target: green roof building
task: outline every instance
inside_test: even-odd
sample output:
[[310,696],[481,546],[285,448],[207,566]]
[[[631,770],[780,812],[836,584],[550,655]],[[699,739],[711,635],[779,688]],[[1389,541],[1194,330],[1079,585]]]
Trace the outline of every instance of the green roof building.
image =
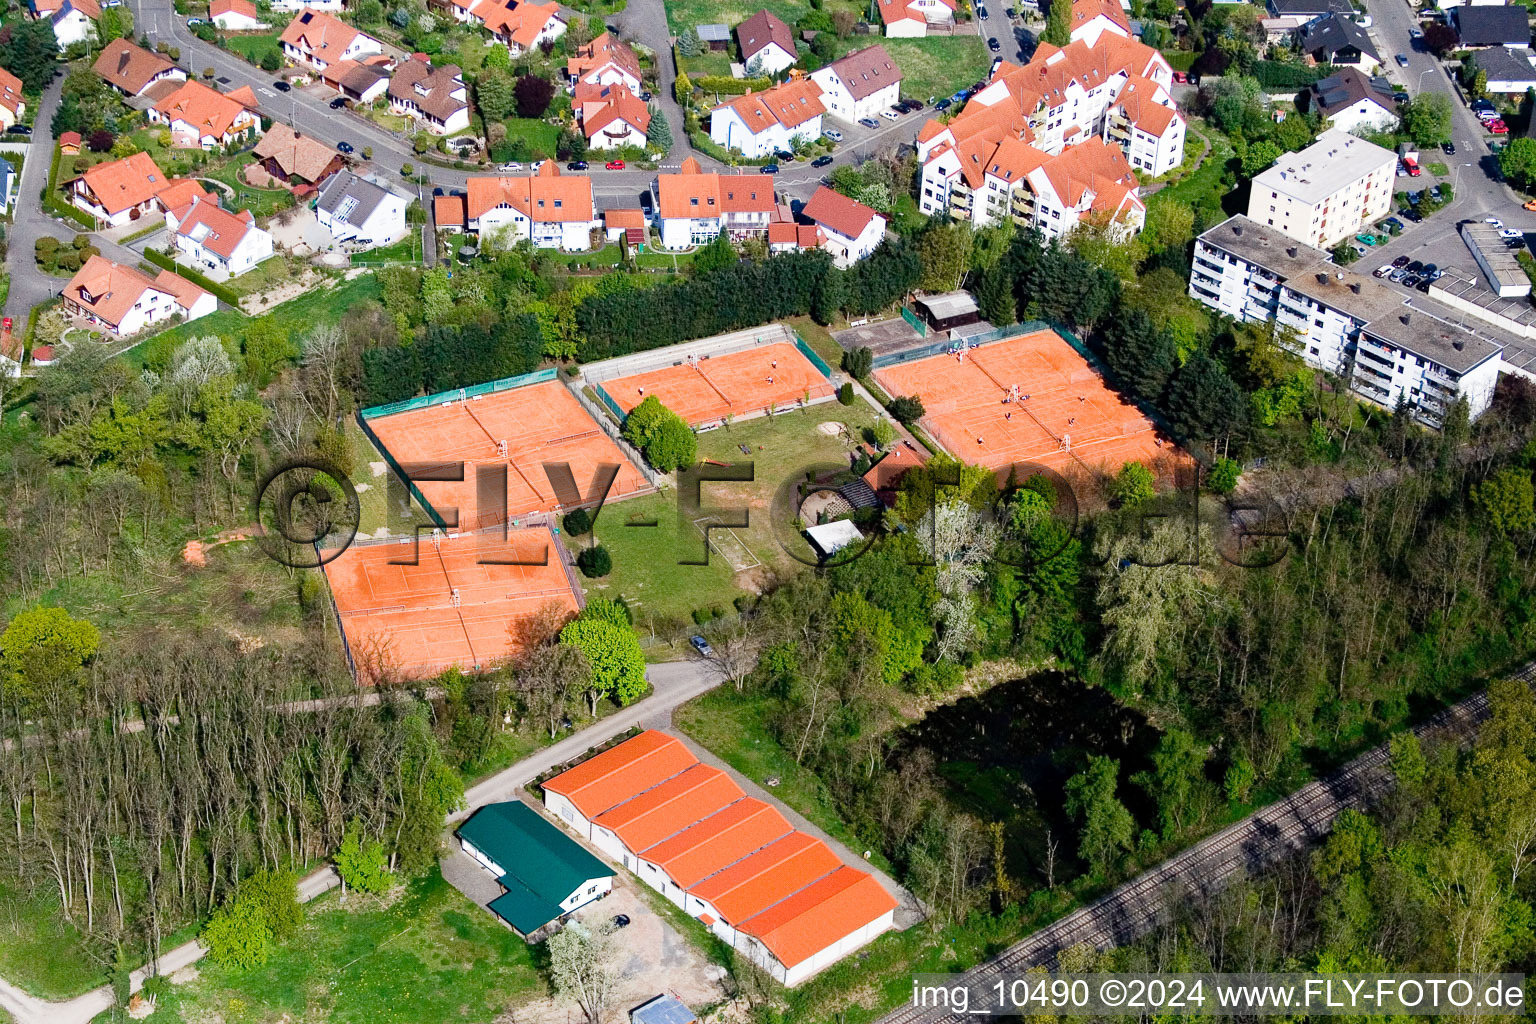
[[528,806],[517,801],[485,805],[455,831],[465,852],[495,875],[505,892],[487,906],[523,937],[528,937],[550,923],[611,891],[614,871]]

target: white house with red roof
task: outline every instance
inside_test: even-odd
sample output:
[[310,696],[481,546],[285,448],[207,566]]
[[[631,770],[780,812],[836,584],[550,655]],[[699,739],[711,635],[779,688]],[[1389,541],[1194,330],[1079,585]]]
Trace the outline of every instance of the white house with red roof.
[[[953,216],[984,226],[1005,221],[1037,226],[1049,236],[1063,235],[1086,215],[1105,216],[1128,229],[1142,221],[1135,172],[1156,177],[1181,164],[1187,125],[1170,95],[1172,69],[1160,53],[1129,37],[1124,17],[1116,2],[1076,0],[1073,13],[1075,39],[1064,48],[1041,43],[1028,66],[1001,62],[986,86],[971,97],[961,112],[946,124],[931,119],[917,135],[918,155],[923,164],[918,205],[926,213],[948,210]],[[1074,187],[1056,186],[1046,166],[1090,183],[1086,193]],[[1056,164],[1073,150],[1096,142],[1091,156]]]
[[879,12],[884,28],[885,36],[895,38],[919,38],[927,36],[930,24],[950,29],[955,21],[956,0],[878,0]]
[[822,245],[833,257],[834,265],[844,269],[873,252],[884,238],[888,220],[875,210],[822,185],[802,209],[801,213],[819,228],[823,237]]
[[789,25],[765,9],[760,10],[738,26],[736,30],[743,63],[749,76],[772,76],[794,65],[798,59],[793,32]]
[[704,173],[697,159],[690,156],[682,162],[679,174],[660,174],[656,180],[657,218],[663,248],[678,250],[709,243],[723,231],[734,240],[766,235],[771,224],[784,219],[775,200],[774,181],[772,175]]
[[383,53],[383,45],[380,41],[349,25],[332,15],[310,6],[300,12],[289,24],[280,37],[283,55],[293,63],[305,65],[322,72],[332,65],[345,60],[359,61],[369,55]]
[[94,254],[59,294],[66,312],[119,337],[134,335],[149,327],[179,316],[192,321],[216,311],[217,301],[214,296],[170,271],[162,271],[153,279],[135,268],[114,262]]
[[796,139],[813,140],[822,135],[822,117],[826,111],[821,99],[821,87],[810,78],[801,78],[758,92],[749,92],[714,108],[710,115],[710,138],[727,150],[736,149],[746,158],[753,159],[792,149]]
[[220,208],[216,199],[199,197],[184,206],[166,212],[165,220],[167,229],[174,239],[179,259],[199,265],[199,269],[233,277],[245,272],[274,254],[273,241],[270,234],[256,226],[254,217],[249,210],[234,213]]
[[581,251],[591,248],[591,232],[603,224],[595,213],[591,178],[584,176],[563,176],[556,161],[546,161],[533,176],[470,177],[467,182],[466,193],[467,230],[479,233],[482,245],[500,244],[509,247],[521,241],[529,241],[537,248],[556,248],[566,251]]
[[0,69],[0,130],[8,129],[24,116],[26,107],[23,96],[23,84],[19,78],[4,69]]
[[540,4],[524,0],[451,0],[450,6],[454,19],[463,24],[486,28],[496,40],[506,46],[514,57],[548,42],[553,42],[565,33],[567,24],[555,3]]
[[585,84],[599,86],[622,84],[637,95],[642,91],[642,72],[637,55],[632,48],[609,32],[604,32],[585,46],[577,47],[567,61],[567,78],[575,85]]
[[32,7],[35,18],[47,18],[52,24],[58,49],[62,52],[72,45],[97,39],[96,22],[102,12],[98,0],[34,0]]
[[574,88],[573,105],[590,149],[615,149],[627,146],[643,148],[646,144],[651,115],[647,105],[623,83],[601,86],[581,82]]
[[810,76],[822,90],[822,102],[831,116],[850,123],[875,116],[899,101],[902,72],[882,45],[874,45],[847,55],[813,72]]
[[212,0],[209,6],[209,17],[215,26],[226,31],[256,31],[270,26],[260,20],[256,6],[251,0]]

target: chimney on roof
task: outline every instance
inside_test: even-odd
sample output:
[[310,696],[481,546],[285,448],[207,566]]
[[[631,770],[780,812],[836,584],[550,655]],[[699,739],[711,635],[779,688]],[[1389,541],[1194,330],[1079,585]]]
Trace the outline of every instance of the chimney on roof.
[[1361,289],[1359,282],[1351,282],[1349,286],[1352,292],[1359,295]]
[[1298,250],[1296,246],[1287,247],[1287,255],[1291,258],[1296,258],[1298,254]]
[[1457,339],[1452,342],[1453,348],[1458,352],[1463,350],[1465,346],[1465,341],[1461,339]]
[[1340,270],[1336,272],[1336,278],[1339,280],[1343,280],[1344,276],[1344,271]]
[[1233,232],[1235,236],[1241,236],[1243,229],[1241,224],[1234,224],[1233,228]]
[[1411,313],[1402,313],[1399,318],[1401,323],[1406,326],[1410,324],[1411,318]]

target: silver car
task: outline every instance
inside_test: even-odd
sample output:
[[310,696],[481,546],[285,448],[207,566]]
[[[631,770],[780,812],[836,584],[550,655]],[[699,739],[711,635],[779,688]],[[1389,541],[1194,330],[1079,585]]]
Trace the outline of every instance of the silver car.
[[843,141],[844,137],[843,133],[835,129],[828,129],[823,132],[825,137],[835,142],[839,142]]

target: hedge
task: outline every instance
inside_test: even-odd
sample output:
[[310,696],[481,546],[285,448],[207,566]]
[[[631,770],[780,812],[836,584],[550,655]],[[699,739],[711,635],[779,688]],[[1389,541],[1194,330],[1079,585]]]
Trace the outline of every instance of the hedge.
[[1163,56],[1168,62],[1172,69],[1181,72],[1188,72],[1199,55],[1194,50],[1184,51],[1174,51],[1161,51]]
[[697,79],[690,79],[695,87],[708,92],[732,95],[744,94],[750,91],[762,91],[772,87],[773,82],[770,78],[737,79],[730,76],[705,76]]
[[738,154],[734,156],[728,151],[713,141],[705,132],[696,130],[686,133],[690,144],[695,149],[725,164],[748,165],[760,166],[772,161],[773,157],[753,158],[745,158]]
[[1321,69],[1267,60],[1261,60],[1254,63],[1251,70],[1253,75],[1264,88],[1301,89],[1311,85],[1331,72],[1331,68]]
[[174,260],[157,250],[147,247],[143,254],[150,262],[179,276],[197,285],[238,311],[240,307],[240,297],[227,286],[214,282],[197,271],[177,265]]

